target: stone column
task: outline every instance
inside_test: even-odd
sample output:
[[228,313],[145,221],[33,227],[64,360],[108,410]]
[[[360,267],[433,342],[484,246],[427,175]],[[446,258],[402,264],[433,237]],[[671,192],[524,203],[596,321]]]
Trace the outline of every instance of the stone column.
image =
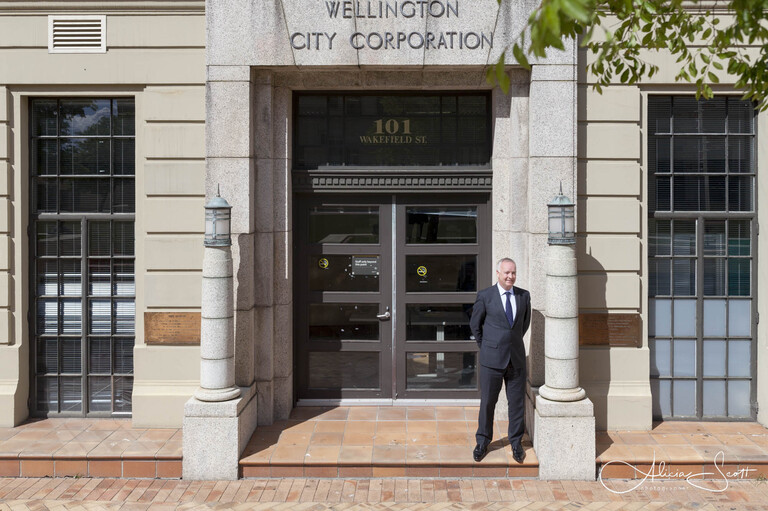
[[545,329],[545,384],[539,388],[539,394],[536,399],[534,446],[539,462],[539,477],[544,480],[594,480],[596,472],[595,453],[595,423],[593,405],[579,385],[578,370],[578,290],[575,245],[558,245],[550,244],[547,249],[546,304]]
[[233,285],[233,266],[230,246],[205,247],[203,261],[200,353],[201,359],[200,386],[195,393],[195,399],[206,402],[226,401],[238,397],[241,393],[239,388],[235,387]]
[[575,245],[549,245],[547,251],[546,304],[545,329],[545,384],[539,388],[539,395],[551,401],[577,401],[586,397],[585,391],[579,387],[578,360],[579,355],[578,332],[578,290]]

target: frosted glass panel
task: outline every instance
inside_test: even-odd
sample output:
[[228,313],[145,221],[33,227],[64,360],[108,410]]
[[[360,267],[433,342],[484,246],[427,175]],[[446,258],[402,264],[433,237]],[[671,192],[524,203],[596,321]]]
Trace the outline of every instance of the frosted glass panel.
[[652,403],[654,417],[671,416],[671,397],[670,392],[671,384],[670,380],[663,380],[651,379]]
[[728,373],[729,377],[751,377],[751,341],[743,340],[731,340],[728,344],[729,355],[728,360]]
[[652,336],[671,336],[671,300],[665,299],[650,299],[650,315],[649,334]]
[[704,358],[703,365],[703,373],[704,377],[725,377],[726,357],[726,340],[708,340],[703,342],[703,354]]
[[724,300],[704,300],[703,335],[706,337],[725,337],[726,301]]
[[696,300],[674,300],[674,336],[694,337],[696,334]]
[[751,300],[732,300],[729,301],[729,336],[733,336],[746,337],[751,335]]
[[696,340],[674,340],[674,377],[691,377],[696,375]]
[[696,412],[696,381],[673,381],[673,411],[675,416],[693,416]]
[[750,381],[728,381],[728,416],[750,416]]
[[662,340],[656,339],[650,342],[652,356],[651,357],[651,376],[671,376],[671,341],[666,339]]
[[724,416],[726,411],[725,400],[725,381],[703,381],[703,416]]

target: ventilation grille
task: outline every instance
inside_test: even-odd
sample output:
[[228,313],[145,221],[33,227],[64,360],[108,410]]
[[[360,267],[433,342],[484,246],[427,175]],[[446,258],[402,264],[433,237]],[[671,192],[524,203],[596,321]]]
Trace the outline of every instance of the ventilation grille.
[[106,16],[48,16],[48,43],[49,53],[106,53]]

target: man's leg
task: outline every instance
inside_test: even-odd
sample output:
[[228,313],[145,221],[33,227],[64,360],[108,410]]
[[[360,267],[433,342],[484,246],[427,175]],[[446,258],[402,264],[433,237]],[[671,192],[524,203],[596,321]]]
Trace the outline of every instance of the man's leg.
[[501,388],[504,371],[491,368],[484,366],[479,366],[479,379],[481,394],[481,401],[478,419],[478,428],[476,434],[476,440],[479,445],[486,445],[491,442],[493,435],[493,421],[495,408]]
[[519,369],[509,366],[505,374],[505,384],[508,403],[508,416],[509,420],[508,433],[510,444],[511,446],[520,445],[525,427],[524,421],[525,403],[525,389],[526,377],[524,368]]

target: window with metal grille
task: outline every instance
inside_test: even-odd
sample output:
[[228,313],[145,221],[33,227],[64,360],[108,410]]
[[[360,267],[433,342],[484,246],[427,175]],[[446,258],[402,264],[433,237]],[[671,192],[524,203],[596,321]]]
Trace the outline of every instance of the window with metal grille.
[[732,97],[718,97],[707,101],[685,96],[651,96],[648,105],[649,222],[648,227],[649,282],[649,343],[651,354],[651,380],[655,418],[753,418],[755,383],[754,319],[755,275],[755,116],[753,103]]
[[133,349],[135,337],[134,235],[135,114],[133,98],[49,99],[31,100],[30,131],[31,210],[30,233],[32,259],[31,328],[33,335],[33,372],[31,409],[41,415],[118,415],[131,413],[133,374]]

